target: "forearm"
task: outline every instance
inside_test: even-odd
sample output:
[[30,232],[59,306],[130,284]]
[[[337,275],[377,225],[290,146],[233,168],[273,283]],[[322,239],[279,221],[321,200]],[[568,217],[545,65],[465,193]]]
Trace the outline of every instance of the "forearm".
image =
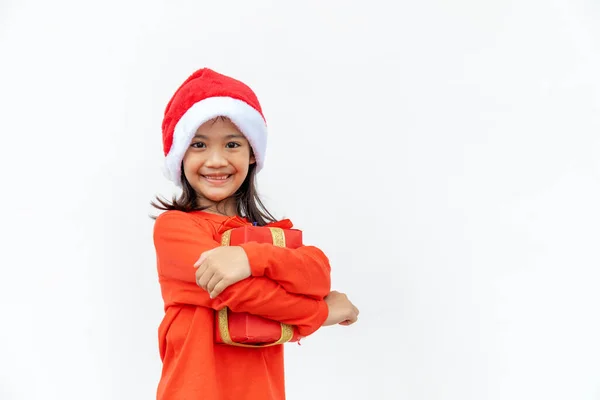
[[295,249],[278,247],[268,243],[249,242],[240,245],[245,251],[248,257],[253,277],[267,277],[279,283],[287,292],[306,296],[316,299],[323,299],[331,290],[330,266],[328,258],[320,249],[312,246],[305,246]]
[[213,307],[218,310],[225,305],[235,312],[246,312],[291,325],[296,326],[301,336],[307,336],[317,330],[324,322],[328,315],[328,309],[324,300],[311,299],[305,296],[288,293],[282,286],[267,278],[249,278],[232,285],[216,298]]
[[183,304],[206,307],[218,310],[226,307],[235,312],[245,312],[294,326],[298,329],[299,335],[308,336],[322,326],[328,315],[328,308],[324,300],[311,299],[305,296],[288,293],[277,283],[267,278],[255,278],[251,277],[230,286],[214,299],[210,298],[207,292],[194,284],[186,282],[178,282],[162,279],[161,284],[166,304]]
[[[322,298],[329,293],[329,264],[322,261],[313,263],[307,254],[314,250],[303,250],[295,253],[281,252],[277,249],[263,260],[257,257],[254,262],[256,266],[265,265],[260,272],[263,276],[254,276],[243,280],[228,287],[215,299],[211,299],[208,292],[197,285],[194,264],[202,253],[220,246],[220,243],[214,240],[210,227],[205,222],[196,220],[186,213],[180,212],[167,212],[159,217],[155,223],[154,240],[157,257],[157,266],[161,288],[165,305],[176,304],[186,304],[218,309],[226,306],[235,311],[247,312],[292,325],[297,326],[299,333],[305,336],[318,329],[327,318],[328,308]],[[286,260],[277,261],[277,257],[288,253],[287,263],[291,261],[292,280],[282,274]],[[307,263],[309,272],[302,276],[302,262]],[[277,283],[276,278],[281,279],[284,285]],[[321,267],[324,272],[315,272]],[[270,280],[269,274],[275,278]],[[253,251],[260,251],[259,247]]]

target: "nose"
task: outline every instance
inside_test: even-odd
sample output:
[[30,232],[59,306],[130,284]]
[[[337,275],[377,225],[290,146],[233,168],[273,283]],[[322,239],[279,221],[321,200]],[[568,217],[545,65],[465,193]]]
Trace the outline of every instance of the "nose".
[[212,168],[218,168],[222,167],[227,166],[228,162],[225,156],[222,151],[219,150],[221,149],[211,149],[208,155],[208,157],[205,163],[206,166]]

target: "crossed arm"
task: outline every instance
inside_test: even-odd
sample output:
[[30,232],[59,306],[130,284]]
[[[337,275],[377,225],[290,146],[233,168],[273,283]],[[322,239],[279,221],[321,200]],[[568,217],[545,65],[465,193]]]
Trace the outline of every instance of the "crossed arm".
[[251,276],[229,286],[214,298],[210,298],[209,293],[196,284],[194,264],[202,253],[220,247],[219,243],[213,239],[211,228],[205,221],[194,219],[185,213],[176,211],[168,211],[157,218],[154,231],[154,242],[157,256],[159,277],[165,304],[188,304],[212,308],[216,310],[227,307],[236,312],[247,312],[288,324],[296,326],[300,335],[307,336],[322,326],[328,315],[328,308],[323,298],[329,293],[330,287],[329,262],[323,253],[315,247],[307,246],[296,249],[279,248],[270,244],[250,243],[241,245],[247,255],[250,266]]

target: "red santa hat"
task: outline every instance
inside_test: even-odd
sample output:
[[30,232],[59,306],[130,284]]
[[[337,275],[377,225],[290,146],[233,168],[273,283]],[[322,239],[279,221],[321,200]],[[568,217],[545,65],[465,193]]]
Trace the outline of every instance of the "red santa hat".
[[247,139],[252,148],[256,161],[257,172],[261,170],[264,164],[267,140],[267,125],[258,100],[252,89],[242,82],[207,68],[203,68],[193,73],[177,90],[167,105],[162,125],[163,139],[163,147],[165,158],[164,172],[168,179],[181,188],[181,166],[183,157],[191,142],[197,130],[203,123],[220,116],[229,118]]

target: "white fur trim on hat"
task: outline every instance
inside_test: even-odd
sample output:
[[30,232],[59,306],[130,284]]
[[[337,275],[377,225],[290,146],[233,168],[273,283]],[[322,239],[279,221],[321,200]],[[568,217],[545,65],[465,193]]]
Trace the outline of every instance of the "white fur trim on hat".
[[243,101],[229,97],[210,97],[196,103],[189,108],[177,123],[174,129],[172,145],[165,159],[164,171],[167,178],[174,182],[178,187],[182,186],[180,178],[182,160],[198,128],[204,123],[219,116],[227,117],[234,123],[247,139],[253,150],[256,161],[257,172],[261,170],[264,164],[267,140],[267,126],[261,114],[253,107]]

